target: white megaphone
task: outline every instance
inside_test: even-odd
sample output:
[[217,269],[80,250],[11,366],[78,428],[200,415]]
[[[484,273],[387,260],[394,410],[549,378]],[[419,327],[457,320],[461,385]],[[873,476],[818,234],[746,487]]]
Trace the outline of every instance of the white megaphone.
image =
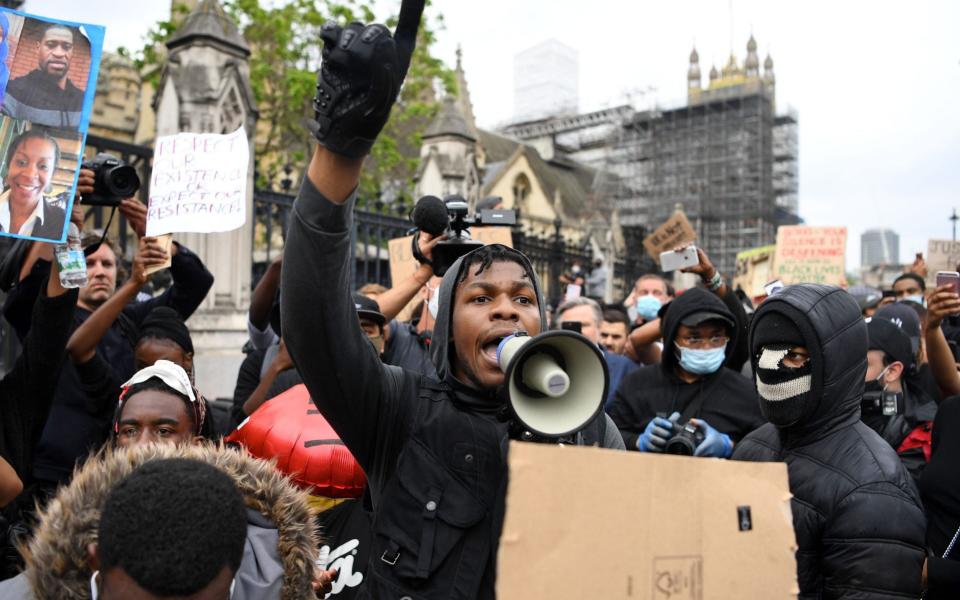
[[608,371],[606,363],[598,347],[580,334],[567,330],[556,330],[532,337],[524,333],[517,333],[502,340],[498,347],[497,357],[500,368],[504,371],[511,409],[522,427],[534,434],[547,438],[559,438],[571,435],[592,421],[601,411],[607,395]]

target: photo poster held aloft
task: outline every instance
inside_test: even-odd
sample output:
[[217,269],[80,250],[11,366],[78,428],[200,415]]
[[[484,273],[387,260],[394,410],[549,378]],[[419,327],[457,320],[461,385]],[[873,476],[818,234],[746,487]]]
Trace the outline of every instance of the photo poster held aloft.
[[158,138],[155,145],[147,218],[146,232],[148,236],[187,232],[210,233],[231,231],[244,225],[246,218],[247,183],[250,157],[249,141],[245,130],[243,125],[230,134],[182,133]]
[[47,242],[61,242],[65,240],[98,78],[105,30],[103,26],[67,21],[0,8],[0,159],[0,236],[23,238]]

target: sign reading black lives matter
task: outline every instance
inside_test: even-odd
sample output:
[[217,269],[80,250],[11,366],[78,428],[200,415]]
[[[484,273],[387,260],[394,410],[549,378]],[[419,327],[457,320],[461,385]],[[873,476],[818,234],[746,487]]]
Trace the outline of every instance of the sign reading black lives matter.
[[183,133],[159,138],[155,147],[153,169],[150,190],[146,233],[150,236],[179,232],[194,232],[205,233],[229,231],[241,227],[246,220],[246,195],[249,158],[249,143],[244,128],[229,134],[209,134]]
[[66,21],[0,8],[0,236],[25,238],[58,243],[65,239],[93,103],[105,31],[102,26]]

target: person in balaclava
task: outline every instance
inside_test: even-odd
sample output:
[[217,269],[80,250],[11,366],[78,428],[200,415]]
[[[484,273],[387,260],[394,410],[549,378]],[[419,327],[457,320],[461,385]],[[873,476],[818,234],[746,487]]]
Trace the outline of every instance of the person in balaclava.
[[800,600],[919,598],[924,550],[925,520],[917,490],[894,450],[859,418],[867,363],[867,331],[857,302],[841,288],[810,284],[787,286],[760,306],[751,324],[749,343],[761,411],[770,422],[744,438],[734,449],[734,460],[787,462],[792,511],[798,549],[796,553]]
[[[536,336],[546,327],[540,283],[525,255],[501,245],[484,246],[458,259],[445,273],[439,289],[439,305],[430,352],[438,377],[434,378],[384,364],[362,332],[350,294],[352,218],[363,160],[387,119],[410,59],[424,2],[404,1],[394,40],[384,26],[352,24],[342,28],[331,21],[323,26],[324,49],[311,128],[318,142],[291,215],[282,276],[282,329],[292,358],[316,405],[360,464],[368,478],[374,531],[369,564],[357,593],[358,598],[494,598],[497,550],[505,509],[507,458],[511,427],[497,351],[500,341],[520,330]],[[602,391],[597,399],[598,416],[571,435],[573,443],[623,448],[619,433],[600,411]]]
[[648,365],[625,376],[618,387],[609,413],[620,430],[628,449],[646,452],[663,452],[669,439],[688,421],[695,420],[703,434],[703,439],[695,449],[695,455],[728,458],[735,443],[765,422],[756,401],[756,393],[750,381],[732,369],[724,365],[737,345],[737,331],[734,315],[716,295],[702,288],[691,288],[670,303],[662,317],[664,348],[660,364]]

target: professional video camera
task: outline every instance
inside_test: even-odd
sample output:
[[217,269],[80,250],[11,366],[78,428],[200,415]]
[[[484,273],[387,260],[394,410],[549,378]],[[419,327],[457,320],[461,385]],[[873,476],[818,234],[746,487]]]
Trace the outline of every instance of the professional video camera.
[[105,153],[99,153],[90,161],[85,161],[81,168],[93,170],[95,174],[94,193],[83,195],[81,202],[86,205],[115,207],[120,205],[121,199],[133,196],[140,188],[141,182],[135,168],[123,161]]
[[411,215],[411,219],[419,230],[425,231],[435,236],[446,233],[449,238],[440,242],[433,248],[432,261],[423,256],[419,248],[419,231],[413,236],[412,247],[414,256],[420,263],[432,264],[435,275],[442,276],[451,265],[461,256],[485,244],[470,238],[469,227],[474,226],[507,226],[516,224],[516,213],[512,210],[490,209],[481,210],[479,214],[469,215],[469,205],[462,196],[452,195],[442,200],[434,196],[424,196],[417,203]]
[[878,390],[876,391],[865,391],[861,401],[861,415],[881,415],[885,417],[904,413],[903,400],[903,394],[888,390]]

